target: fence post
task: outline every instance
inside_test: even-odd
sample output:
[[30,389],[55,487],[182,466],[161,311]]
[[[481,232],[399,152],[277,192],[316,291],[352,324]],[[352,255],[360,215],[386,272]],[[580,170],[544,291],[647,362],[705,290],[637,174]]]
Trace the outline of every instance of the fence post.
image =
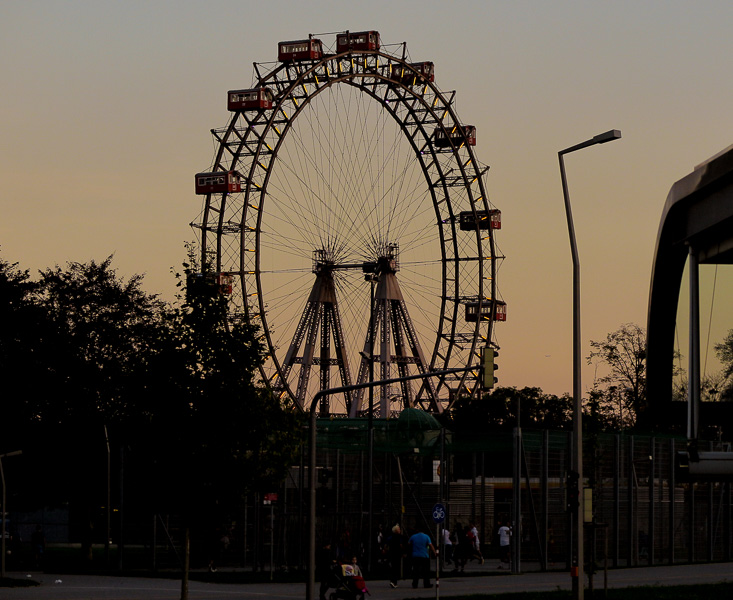
[[613,484],[613,567],[616,568],[619,566],[620,533],[620,480],[621,458],[620,434],[614,434],[614,453]]
[[511,548],[512,552],[511,573],[516,574],[521,573],[521,543],[522,539],[521,518],[521,446],[520,429],[515,426],[513,437],[513,491],[512,514],[512,539]]
[[[712,563],[714,554],[714,545],[715,531],[717,527],[714,516],[714,482],[710,481],[708,484],[708,525],[707,529],[708,537],[707,543],[708,549],[707,561]],[[709,444],[709,451],[713,451],[713,443],[712,440]]]
[[723,499],[724,521],[724,560],[729,561],[731,560],[731,520],[730,510],[731,512],[730,482],[725,482],[723,485]]
[[[480,539],[485,545],[487,540],[486,533],[486,492],[485,457],[485,451],[482,449],[480,457],[481,485],[481,503],[480,516],[481,524]],[[441,503],[444,500],[441,496]]]
[[634,530],[634,465],[633,461],[634,457],[634,436],[628,436],[628,443],[627,470],[627,532],[628,535],[627,544],[627,567],[633,566]]
[[649,440],[649,515],[648,536],[647,534],[648,544],[648,561],[650,566],[654,566],[655,530],[655,465],[656,461],[655,446],[655,439],[652,435]]
[[542,453],[541,491],[542,497],[542,544],[543,550],[541,558],[542,559],[541,570],[546,572],[550,559],[548,553],[549,497],[548,481],[549,479],[549,431],[545,429],[543,432]]
[[675,536],[676,504],[676,480],[675,473],[676,445],[674,439],[670,439],[670,456],[669,483],[668,487],[669,491],[669,522],[668,526],[669,540],[669,564],[672,565],[675,563]]
[[694,533],[695,511],[695,483],[691,481],[688,485],[688,494],[689,498],[688,505],[688,562],[693,564],[695,556],[694,547],[695,538]]

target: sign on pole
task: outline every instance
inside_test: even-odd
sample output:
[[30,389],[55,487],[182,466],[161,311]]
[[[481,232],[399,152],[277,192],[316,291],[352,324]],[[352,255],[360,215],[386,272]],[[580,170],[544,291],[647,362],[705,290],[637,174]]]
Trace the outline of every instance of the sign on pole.
[[[446,510],[444,505],[440,503],[436,503],[433,508],[432,514],[433,520],[436,525],[436,549],[440,549],[441,543],[440,529],[439,525],[444,522],[446,515]],[[440,576],[440,559],[436,554],[436,599],[439,598]]]

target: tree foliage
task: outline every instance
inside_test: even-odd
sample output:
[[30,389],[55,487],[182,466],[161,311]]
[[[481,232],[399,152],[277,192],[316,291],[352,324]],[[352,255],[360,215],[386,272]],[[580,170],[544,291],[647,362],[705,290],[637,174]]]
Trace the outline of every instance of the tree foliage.
[[[246,492],[276,489],[294,459],[300,439],[300,416],[256,383],[256,373],[265,353],[256,328],[241,322],[229,322],[226,299],[219,293],[193,293],[171,305],[142,290],[142,276],[119,278],[109,257],[102,262],[74,263],[43,270],[35,282],[15,264],[0,260],[0,371],[6,387],[0,424],[0,451],[23,449],[23,460],[36,476],[27,479],[26,494],[37,507],[68,504],[89,548],[93,536],[104,539],[95,511],[108,503],[108,460],[114,469],[123,465],[126,510],[194,515],[200,511],[214,519],[222,513],[237,511]],[[121,495],[118,476],[112,476],[112,495]]]
[[152,343],[161,331],[164,302],[142,290],[142,276],[136,275],[127,280],[120,278],[112,267],[112,255],[101,262],[69,263],[65,269],[58,266],[40,272],[37,303],[43,309],[61,344],[59,359],[65,361],[65,376],[60,383],[59,393],[43,406],[43,416],[58,422],[80,419],[88,424],[120,422],[135,415],[138,410],[137,401],[140,391],[140,378],[154,350]]
[[518,410],[522,427],[542,429],[567,429],[571,423],[572,409],[572,400],[567,394],[560,397],[545,393],[538,387],[525,387],[521,389],[514,387],[498,387],[478,400],[459,402],[454,411],[454,425],[457,430],[467,431],[510,430],[517,425]]
[[151,448],[157,467],[156,479],[161,496],[184,512],[192,514],[215,505],[222,510],[232,510],[246,493],[275,489],[292,463],[298,449],[300,425],[299,414],[279,402],[264,386],[256,384],[256,372],[264,358],[264,348],[257,328],[241,321],[228,323],[226,299],[215,291],[203,287],[186,295],[186,301],[168,310],[166,334],[151,370],[151,385],[147,394],[162,408],[149,414]]
[[626,323],[615,331],[608,334],[604,341],[591,341],[592,350],[588,358],[588,364],[596,364],[608,372],[597,378],[594,385],[595,399],[598,405],[598,409],[612,415],[615,411],[615,406],[619,406],[618,417],[619,424],[633,426],[646,408],[646,331],[632,323]]
[[0,336],[0,373],[3,377],[3,414],[0,420],[0,437],[9,448],[23,440],[18,437],[17,428],[14,424],[32,421],[36,416],[33,407],[33,397],[38,393],[49,393],[50,389],[45,389],[38,377],[43,372],[46,361],[45,350],[50,333],[46,326],[44,313],[32,302],[37,285],[30,280],[28,271],[21,271],[16,263],[0,260]]
[[715,382],[714,389],[720,400],[729,401],[733,401],[733,330],[729,330],[723,342],[715,345],[715,350],[718,358],[724,367],[723,372],[719,380]]

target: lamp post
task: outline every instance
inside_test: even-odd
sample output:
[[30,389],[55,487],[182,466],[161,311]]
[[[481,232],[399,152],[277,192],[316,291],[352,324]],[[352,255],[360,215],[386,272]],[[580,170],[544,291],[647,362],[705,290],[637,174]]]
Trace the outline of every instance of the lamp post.
[[[372,574],[373,538],[373,502],[374,460],[373,456],[374,448],[374,386],[370,385],[368,389],[369,399],[368,426],[368,520],[367,528],[368,528],[367,550],[368,554],[367,563],[367,569],[370,576]],[[375,322],[374,313],[375,291],[375,283],[378,278],[378,273],[372,273],[368,275],[370,286],[370,308],[369,331],[369,383],[373,385],[374,379],[374,336],[375,332],[374,328]]]
[[309,411],[309,454],[308,471],[309,475],[308,484],[309,511],[308,518],[308,554],[306,584],[306,600],[313,600],[315,589],[316,542],[316,493],[315,478],[317,447],[317,413],[316,409],[322,397],[329,395],[378,386],[387,385],[420,379],[425,380],[431,377],[438,377],[451,374],[474,371],[478,368],[475,364],[469,367],[462,367],[435,371],[353,385],[322,390],[318,391],[313,397]]
[[578,491],[577,506],[573,503],[574,538],[571,566],[571,575],[574,600],[583,600],[584,588],[582,583],[584,550],[583,537],[584,512],[582,487],[583,483],[582,414],[580,306],[580,266],[564,163],[564,155],[597,144],[601,144],[621,138],[621,132],[617,130],[610,130],[581,143],[562,150],[558,154],[573,266],[573,436],[572,471],[578,482]]

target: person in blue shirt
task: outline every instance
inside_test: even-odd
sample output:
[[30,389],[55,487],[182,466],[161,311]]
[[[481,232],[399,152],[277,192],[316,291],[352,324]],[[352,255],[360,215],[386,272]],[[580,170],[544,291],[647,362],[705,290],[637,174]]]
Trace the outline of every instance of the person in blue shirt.
[[423,579],[424,587],[431,588],[432,584],[430,581],[430,552],[437,557],[438,553],[433,545],[430,537],[421,530],[410,537],[408,541],[412,563],[412,572],[413,574],[412,587],[417,589],[419,579]]

